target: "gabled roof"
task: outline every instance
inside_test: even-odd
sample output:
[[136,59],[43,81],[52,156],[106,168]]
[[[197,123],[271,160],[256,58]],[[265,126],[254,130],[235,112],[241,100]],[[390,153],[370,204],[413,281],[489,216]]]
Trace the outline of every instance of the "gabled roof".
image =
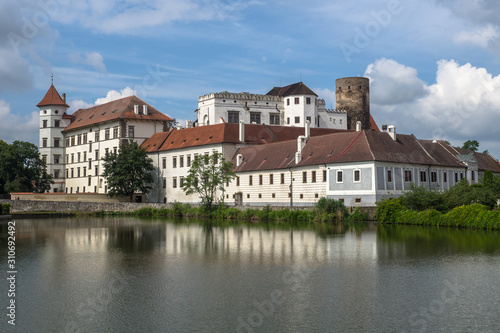
[[53,105],[58,105],[62,106],[69,107],[60,96],[56,89],[52,84],[51,86],[47,92],[44,97],[37,105],[37,107]]
[[[136,96],[131,96],[116,100],[100,105],[95,106],[85,109],[80,109],[71,114],[72,120],[69,126],[64,129],[64,132],[78,128],[93,125],[98,123],[107,122],[119,119],[138,120],[172,121],[172,119],[146,103]],[[139,105],[139,114],[135,114],[134,109],[134,105]],[[143,115],[143,105],[147,105],[147,115]]]
[[[214,144],[226,143],[241,144],[239,140],[239,124],[231,123],[223,123],[219,124],[174,130],[167,132],[157,133],[145,141],[142,145],[148,152],[163,151]],[[244,124],[245,143],[253,145],[259,145],[290,140],[294,140],[300,135],[304,135],[304,127],[270,126],[262,124]],[[315,136],[344,131],[343,130],[320,128],[310,128],[310,135]]]
[[298,82],[298,83],[293,84],[283,87],[275,87],[269,91],[266,95],[276,96],[280,97],[284,97],[294,95],[312,95],[317,96],[314,92],[303,83],[302,82]]

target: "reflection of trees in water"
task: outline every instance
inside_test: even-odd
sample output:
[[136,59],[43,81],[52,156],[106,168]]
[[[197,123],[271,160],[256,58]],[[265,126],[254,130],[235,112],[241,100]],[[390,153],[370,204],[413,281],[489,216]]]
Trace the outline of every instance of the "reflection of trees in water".
[[152,226],[131,226],[111,228],[109,230],[109,240],[108,245],[110,249],[118,249],[124,252],[146,252],[151,251],[158,247],[161,243],[165,243],[166,238],[165,231],[165,225],[159,224]]
[[491,254],[500,250],[500,242],[498,241],[500,232],[496,231],[464,229],[452,228],[444,228],[400,225],[396,226],[386,225],[378,225],[377,232],[378,247],[381,252],[391,256],[398,257],[406,256],[411,257],[420,257],[435,256],[439,254],[461,253],[480,252]]

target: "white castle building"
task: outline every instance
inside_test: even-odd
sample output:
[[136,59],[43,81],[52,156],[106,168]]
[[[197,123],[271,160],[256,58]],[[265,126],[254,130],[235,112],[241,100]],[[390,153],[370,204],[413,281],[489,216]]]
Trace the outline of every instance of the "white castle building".
[[247,92],[237,93],[224,92],[207,94],[198,98],[197,118],[198,126],[203,126],[217,124],[222,122],[229,123],[238,123],[242,121],[246,124],[260,124],[304,127],[307,120],[315,128],[347,129],[347,112],[342,110],[326,109],[324,99],[318,99],[317,95],[302,82],[282,87],[275,87],[265,95],[251,94]]

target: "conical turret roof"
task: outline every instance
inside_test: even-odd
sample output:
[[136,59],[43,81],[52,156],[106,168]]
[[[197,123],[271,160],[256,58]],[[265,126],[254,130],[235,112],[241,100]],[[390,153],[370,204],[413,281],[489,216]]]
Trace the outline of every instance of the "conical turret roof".
[[51,86],[44,97],[37,105],[37,107],[53,105],[58,105],[62,106],[69,107],[69,105],[65,103],[65,102],[60,96],[56,89],[52,84]]

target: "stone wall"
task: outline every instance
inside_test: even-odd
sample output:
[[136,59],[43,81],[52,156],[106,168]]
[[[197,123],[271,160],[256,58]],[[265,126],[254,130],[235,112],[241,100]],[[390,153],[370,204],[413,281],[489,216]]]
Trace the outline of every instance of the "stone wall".
[[72,202],[50,201],[13,200],[11,203],[11,214],[22,213],[47,212],[69,213],[76,212],[98,212],[102,211],[107,212],[130,212],[144,207],[161,208],[171,207],[169,205],[154,203],[141,203],[119,202]]

